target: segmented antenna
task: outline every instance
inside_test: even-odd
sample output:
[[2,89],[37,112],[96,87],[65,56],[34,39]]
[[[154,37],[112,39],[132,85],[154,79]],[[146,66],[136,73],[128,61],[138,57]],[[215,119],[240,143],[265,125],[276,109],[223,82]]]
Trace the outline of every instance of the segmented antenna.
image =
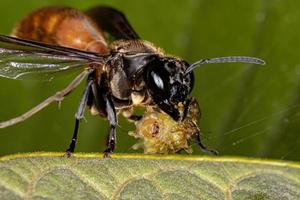
[[232,56],[228,57],[223,57],[208,59],[202,59],[194,63],[188,67],[185,73],[187,73],[186,74],[190,72],[197,67],[200,67],[201,65],[217,63],[227,63],[234,62],[247,63],[263,65],[265,64],[265,61],[262,60],[258,58],[253,57],[239,56]]

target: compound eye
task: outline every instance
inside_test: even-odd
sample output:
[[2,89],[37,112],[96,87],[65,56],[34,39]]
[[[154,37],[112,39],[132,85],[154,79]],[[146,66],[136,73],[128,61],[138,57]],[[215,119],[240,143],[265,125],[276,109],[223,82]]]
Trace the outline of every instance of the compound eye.
[[165,85],[162,78],[159,76],[160,75],[152,71],[151,74],[151,79],[153,79],[153,82],[156,87],[161,90],[164,90]]
[[168,98],[170,94],[170,86],[169,80],[170,80],[168,72],[162,68],[158,67],[156,67],[149,71],[147,78],[148,80],[148,87],[152,92],[155,96],[159,96],[162,98]]

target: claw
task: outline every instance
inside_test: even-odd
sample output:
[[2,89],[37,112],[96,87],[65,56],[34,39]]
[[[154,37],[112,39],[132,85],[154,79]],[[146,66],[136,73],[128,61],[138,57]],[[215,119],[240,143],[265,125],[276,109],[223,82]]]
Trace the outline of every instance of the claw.
[[108,152],[104,152],[103,157],[104,158],[111,158],[110,153]]
[[112,153],[112,150],[109,148],[105,150],[103,156],[103,158],[111,158],[110,154]]
[[67,150],[64,155],[64,157],[70,158],[73,154],[73,152],[72,152],[68,150]]
[[216,156],[220,153],[218,151],[214,149],[206,148],[205,149],[201,148],[201,152],[202,151],[211,155],[214,155]]

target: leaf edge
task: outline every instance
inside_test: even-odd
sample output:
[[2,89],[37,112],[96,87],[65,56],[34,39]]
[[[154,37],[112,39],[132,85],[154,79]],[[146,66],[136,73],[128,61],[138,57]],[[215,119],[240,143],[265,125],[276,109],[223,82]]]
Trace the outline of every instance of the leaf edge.
[[[103,155],[100,153],[87,153],[79,152],[73,154],[72,158],[93,158],[98,159],[96,158],[103,159],[130,159],[163,160],[174,160],[195,161],[199,161],[222,162],[234,162],[246,164],[254,164],[269,165],[281,167],[288,167],[293,168],[300,169],[300,162],[294,161],[279,160],[271,159],[266,159],[249,157],[227,156],[210,156],[188,155],[190,156],[176,154],[172,155],[162,155],[140,154],[130,154],[116,153],[111,156],[111,158],[103,158]],[[7,155],[0,157],[0,162],[4,161],[13,160],[21,158],[44,157],[64,157],[64,152],[34,152],[30,153],[20,153],[9,155]],[[70,158],[65,158],[68,159]]]

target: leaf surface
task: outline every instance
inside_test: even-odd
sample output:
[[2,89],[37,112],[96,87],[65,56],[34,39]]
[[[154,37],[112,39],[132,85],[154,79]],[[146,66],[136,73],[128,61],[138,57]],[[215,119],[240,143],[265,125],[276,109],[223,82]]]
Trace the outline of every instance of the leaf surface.
[[64,158],[61,153],[34,153],[3,157],[0,161],[0,199],[148,199],[255,199],[300,199],[300,165],[296,163],[224,157],[168,156],[154,156],[122,154],[113,155],[112,159],[104,159],[98,154],[76,154],[71,158]]

